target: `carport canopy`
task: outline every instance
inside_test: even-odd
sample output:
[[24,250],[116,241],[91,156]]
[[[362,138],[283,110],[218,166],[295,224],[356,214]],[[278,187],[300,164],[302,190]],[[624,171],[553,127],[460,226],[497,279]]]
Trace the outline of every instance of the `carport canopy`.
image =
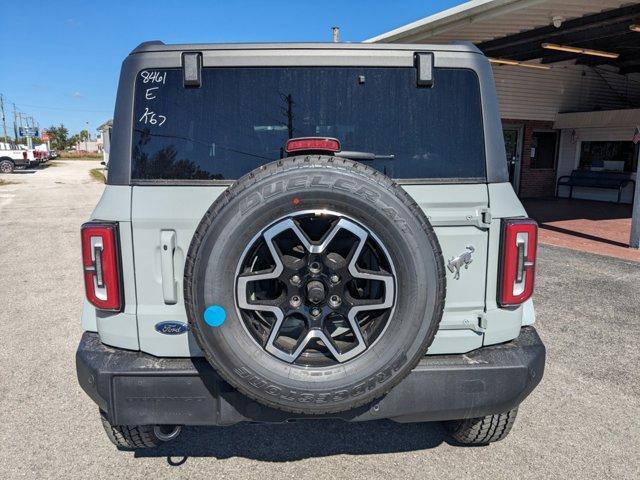
[[[604,70],[626,76],[635,86],[640,84],[640,2],[622,2],[618,0],[492,0],[473,0],[367,40],[365,42],[443,43],[457,40],[472,41],[491,61],[524,62],[549,68],[561,62],[587,66],[598,72]],[[632,225],[629,245],[633,248],[640,248],[640,182],[636,182],[634,205],[632,209]],[[629,102],[629,108],[640,107]]]

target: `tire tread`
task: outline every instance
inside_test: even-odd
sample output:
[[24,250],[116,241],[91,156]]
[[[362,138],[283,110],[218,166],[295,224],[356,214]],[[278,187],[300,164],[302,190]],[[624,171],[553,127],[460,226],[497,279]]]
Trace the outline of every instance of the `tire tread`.
[[130,450],[145,448],[150,448],[157,447],[161,442],[154,433],[154,427],[146,425],[112,425],[107,418],[105,413],[101,411],[100,414],[102,424],[109,439],[115,446],[121,449]]
[[447,427],[452,437],[459,443],[469,445],[484,445],[504,439],[509,433],[515,421],[518,409],[516,408],[507,412],[468,419],[447,422]]
[[[191,295],[193,283],[196,253],[205,237],[198,232],[206,231],[220,211],[232,200],[254,184],[280,174],[285,171],[307,168],[312,161],[314,166],[357,174],[375,182],[382,188],[391,192],[408,207],[411,212],[419,221],[422,229],[434,249],[437,273],[434,317],[419,354],[409,360],[403,369],[406,373],[395,377],[386,383],[386,387],[378,392],[377,398],[384,396],[404,378],[417,365],[433,341],[444,311],[444,302],[446,295],[446,275],[442,251],[434,231],[424,213],[412,197],[394,181],[371,167],[345,158],[316,155],[307,155],[286,158],[263,165],[241,177],[218,198],[207,211],[196,230],[186,257],[184,276],[184,301],[191,330],[200,346],[204,344],[197,323],[191,320],[198,315],[194,310],[195,302]],[[216,368],[216,359],[203,349],[206,358],[224,380],[231,384],[242,394],[266,406],[298,414],[322,415],[342,411],[330,408],[310,411],[280,404],[256,395],[236,382],[221,368]],[[355,408],[371,402],[371,397],[353,401],[351,408]]]

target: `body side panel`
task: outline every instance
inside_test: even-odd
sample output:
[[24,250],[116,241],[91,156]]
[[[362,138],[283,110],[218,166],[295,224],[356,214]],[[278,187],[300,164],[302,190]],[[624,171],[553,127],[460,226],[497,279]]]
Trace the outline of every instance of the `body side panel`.
[[488,184],[489,201],[492,218],[492,223],[489,234],[489,242],[487,276],[486,303],[486,322],[487,328],[483,344],[490,345],[505,342],[517,337],[522,325],[531,325],[535,319],[532,300],[527,301],[524,305],[508,309],[498,307],[497,300],[499,273],[501,229],[501,218],[527,217],[526,212],[509,182]]
[[[119,222],[119,237],[124,299],[124,307],[121,313],[94,311],[95,325],[103,342],[108,345],[135,350],[139,349],[136,315],[136,280],[133,260],[134,255],[131,226],[131,187],[107,185],[100,200],[91,215],[91,220],[97,220]],[[84,316],[87,312],[83,308],[83,325],[93,326],[93,320],[90,314],[84,321]]]
[[[138,326],[141,350],[159,356],[201,356],[202,354],[191,333],[176,335],[167,335],[156,332],[155,325],[160,322],[170,321],[187,323],[183,294],[183,281],[184,263],[194,231],[209,207],[226,187],[168,187],[133,187],[132,217],[133,221],[133,241],[135,248],[135,267],[137,272]],[[163,280],[161,272],[161,231],[175,231],[175,248],[173,256],[174,274],[177,295],[175,304],[165,304],[163,293]]]
[[482,223],[482,215],[488,206],[487,186],[483,185],[404,185],[403,187],[423,210],[434,227],[441,247],[446,268],[448,261],[467,251],[469,247],[473,248],[472,261],[466,269],[461,269],[459,279],[453,271],[446,269],[447,289],[445,309],[438,332],[428,354],[453,353],[463,353],[482,346],[483,336],[482,329],[480,325],[485,308],[485,282],[488,241],[487,229]]

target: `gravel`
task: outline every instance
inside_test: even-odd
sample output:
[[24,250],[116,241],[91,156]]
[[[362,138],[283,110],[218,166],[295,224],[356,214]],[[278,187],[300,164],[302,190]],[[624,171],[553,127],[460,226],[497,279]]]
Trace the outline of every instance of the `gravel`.
[[151,451],[119,452],[109,443],[101,427],[96,406],[79,388],[75,377],[74,352],[81,334],[80,319],[83,292],[80,264],[79,225],[86,220],[104,187],[89,176],[89,170],[98,166],[96,161],[60,161],[58,167],[0,176],[15,183],[0,186],[0,326],[2,333],[0,392],[0,478],[112,478],[116,477],[261,479],[270,478],[471,478],[640,478],[640,357],[637,341],[640,337],[639,264],[552,247],[540,247],[536,297],[537,327],[548,348],[547,368],[541,384],[521,406],[518,419],[508,439],[481,449],[451,446],[439,424],[398,424],[388,421],[354,424],[331,421],[315,421],[278,425],[240,425],[222,428],[186,428],[178,440]]

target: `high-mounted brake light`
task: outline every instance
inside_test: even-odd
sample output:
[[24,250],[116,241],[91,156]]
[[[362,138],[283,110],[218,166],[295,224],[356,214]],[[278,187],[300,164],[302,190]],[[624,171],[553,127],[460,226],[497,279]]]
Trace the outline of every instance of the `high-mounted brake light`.
[[119,262],[118,232],[116,223],[91,223],[82,224],[81,231],[83,267],[86,295],[89,302],[97,308],[102,310],[117,311],[122,310],[121,291],[121,282]]
[[299,151],[316,151],[337,152],[341,150],[340,142],[336,139],[327,137],[302,137],[300,138],[295,138],[288,140],[285,146],[285,151],[288,153]]
[[502,255],[500,269],[500,282],[498,300],[501,306],[513,306],[521,304],[532,296],[534,287],[535,267],[537,247],[537,224],[533,219],[504,219],[502,225],[502,238],[501,243]]

